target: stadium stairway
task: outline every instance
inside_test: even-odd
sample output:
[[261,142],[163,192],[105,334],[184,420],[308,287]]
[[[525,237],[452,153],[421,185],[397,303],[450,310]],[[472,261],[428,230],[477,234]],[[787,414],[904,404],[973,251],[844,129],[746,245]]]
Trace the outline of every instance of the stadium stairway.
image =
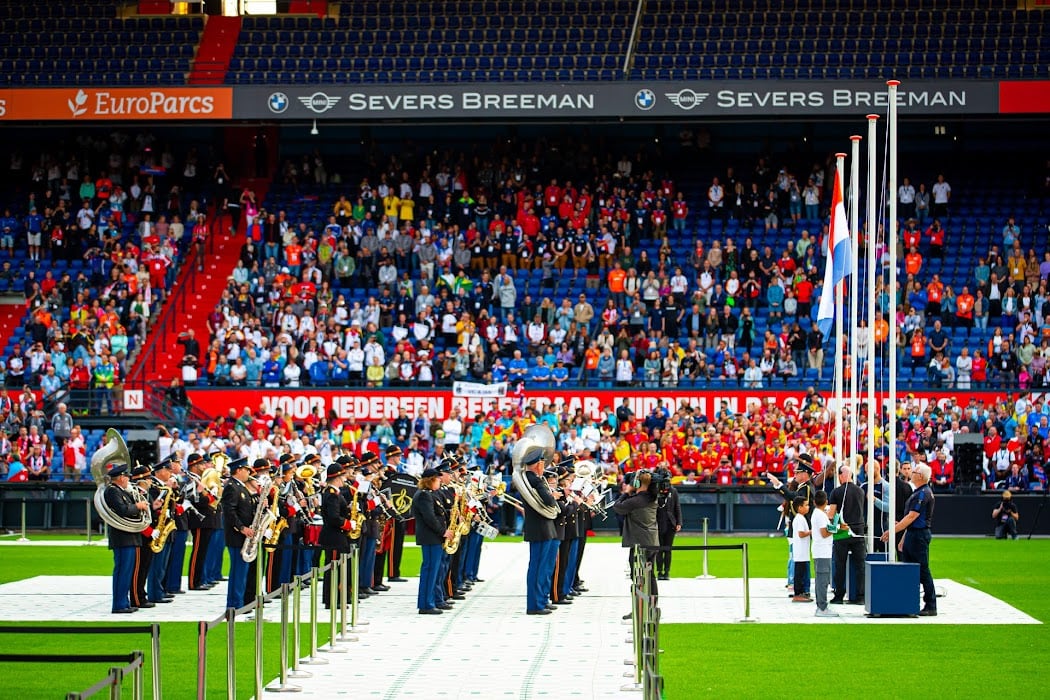
[[[20,300],[9,300],[0,301],[0,338],[5,338],[16,339],[16,334],[22,327],[23,323],[26,318],[27,307],[25,302]],[[23,346],[23,350],[27,349]]]
[[[221,298],[229,277],[236,265],[244,239],[246,226],[242,212],[236,235],[229,232],[229,219],[221,218],[210,237],[202,271],[197,271],[198,263],[193,252],[188,259],[151,332],[157,334],[155,341],[149,340],[146,345],[147,350],[137,357],[130,375],[132,383],[143,381],[168,383],[173,377],[181,376],[180,366],[184,355],[183,347],[176,342],[180,334],[192,329],[204,353],[209,341],[207,318]],[[262,202],[271,182],[263,179],[247,179],[239,183],[238,191],[246,187],[254,190]]]
[[232,57],[236,48],[241,28],[241,16],[231,17],[213,15],[208,17],[188,80],[190,85],[222,85]]

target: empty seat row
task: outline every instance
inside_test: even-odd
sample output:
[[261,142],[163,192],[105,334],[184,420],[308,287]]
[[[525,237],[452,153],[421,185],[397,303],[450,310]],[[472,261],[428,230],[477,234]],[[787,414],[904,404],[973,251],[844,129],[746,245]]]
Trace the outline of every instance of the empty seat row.
[[847,53],[824,53],[812,54],[804,53],[782,54],[722,54],[635,55],[635,66],[642,68],[661,68],[787,66],[847,67],[912,65],[919,66],[959,66],[1036,65],[1040,63],[1038,54],[1016,51],[945,54],[929,53],[905,53],[890,57],[883,54]]
[[756,79],[817,80],[840,79],[844,80],[904,78],[911,79],[1046,79],[1049,74],[1046,65],[1027,65],[1002,66],[869,66],[861,67],[715,67],[693,68],[661,68],[635,69],[630,72],[630,79],[637,80],[671,81],[678,80],[752,80]]
[[845,27],[834,27],[823,25],[777,25],[759,24],[743,26],[724,26],[705,27],[687,23],[682,25],[646,24],[644,18],[639,38],[645,40],[720,39],[872,39],[903,38],[934,39],[995,38],[1011,39],[1025,37],[1040,37],[1047,34],[1045,20],[1019,23],[963,26],[942,26],[910,25],[889,27],[882,25],[857,25]]
[[417,15],[430,16],[447,12],[474,15],[503,15],[529,13],[546,15],[581,14],[588,12],[609,13],[632,13],[637,5],[631,0],[593,0],[587,1],[553,0],[544,1],[502,0],[491,0],[467,2],[460,2],[456,0],[439,0],[434,2],[400,2],[396,3],[376,2],[355,2],[342,5],[345,11],[353,15],[370,16],[384,14],[404,15],[408,16]]
[[545,29],[378,30],[369,34],[369,41],[363,43],[359,33],[344,29],[320,30],[246,30],[241,33],[240,43],[257,44],[281,44],[291,46],[316,46],[357,45],[372,46],[385,45],[399,47],[403,51],[415,44],[442,43],[460,43],[475,44],[501,42],[557,43],[570,42],[628,42],[628,30],[613,28],[553,28]]
[[411,46],[332,45],[328,46],[242,45],[234,55],[245,58],[356,58],[420,58],[428,56],[490,58],[514,55],[601,55],[606,54],[625,55],[626,51],[621,45],[602,42],[575,42],[542,45],[523,42],[510,42],[503,44],[418,44]]
[[595,56],[479,57],[438,57],[419,58],[330,58],[326,59],[236,58],[231,60],[230,69],[235,72],[248,71],[351,71],[355,72],[374,71],[396,72],[401,71],[493,71],[516,70],[605,69],[614,70],[621,65],[622,56]]
[[[157,85],[172,86],[185,84],[188,67],[183,70],[153,70],[140,66],[133,69],[111,67],[106,70],[91,69],[90,74],[93,81],[108,85]],[[80,86],[84,84],[84,71],[61,72],[53,71],[12,73],[0,67],[0,86]]]
[[1012,42],[1007,47],[997,39],[958,40],[868,39],[849,40],[837,39],[771,39],[725,40],[703,39],[672,41],[638,41],[635,52],[643,54],[721,53],[740,54],[770,53],[774,54],[817,53],[836,53],[853,52],[897,56],[903,53],[924,52],[948,53],[993,51],[1007,49],[1019,51],[1050,51],[1050,36],[1037,38],[1028,38]]
[[90,60],[151,58],[192,58],[195,52],[195,46],[189,43],[176,45],[125,45],[117,44],[74,47],[68,46],[31,47],[23,46],[0,46],[0,57],[45,60],[71,59]]
[[520,82],[576,82],[611,81],[621,79],[620,71],[607,69],[535,70],[471,71],[446,70],[390,72],[380,71],[347,72],[285,71],[250,72],[232,73],[228,75],[229,82],[241,84],[354,84],[419,83]]

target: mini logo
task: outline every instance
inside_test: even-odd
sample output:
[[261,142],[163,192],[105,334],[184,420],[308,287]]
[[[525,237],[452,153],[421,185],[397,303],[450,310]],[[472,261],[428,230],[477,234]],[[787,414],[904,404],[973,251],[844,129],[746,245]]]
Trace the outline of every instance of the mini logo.
[[74,118],[84,115],[88,111],[85,105],[88,99],[88,94],[81,89],[79,89],[74,99],[67,100],[67,105],[68,105]]
[[656,95],[652,90],[646,89],[641,89],[636,93],[634,101],[637,108],[646,111],[650,110],[655,105],[656,99]]
[[309,96],[302,96],[297,99],[307,108],[315,113],[320,114],[324,113],[336,106],[341,98],[338,96],[330,96],[322,92],[317,92]]
[[282,113],[287,109],[289,102],[287,95],[282,92],[276,92],[271,94],[268,100],[268,108],[274,113],[278,114]]
[[672,104],[684,110],[691,110],[695,107],[703,103],[708,97],[710,93],[698,93],[690,89],[686,88],[676,93],[665,93],[665,95]]

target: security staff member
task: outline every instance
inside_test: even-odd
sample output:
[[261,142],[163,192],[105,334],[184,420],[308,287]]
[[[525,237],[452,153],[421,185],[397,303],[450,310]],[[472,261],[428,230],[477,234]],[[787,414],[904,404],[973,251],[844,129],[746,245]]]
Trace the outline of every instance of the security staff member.
[[[346,468],[343,464],[335,463],[326,468],[327,480],[322,493],[321,514],[323,522],[318,542],[323,549],[326,563],[330,563],[342,554],[351,550],[349,534],[356,525],[349,517],[349,507],[342,491],[345,484]],[[323,602],[327,609],[339,601],[332,599],[331,569],[325,572],[322,594]]]
[[[555,607],[547,604],[554,559],[558,550],[554,520],[543,516],[523,498],[524,514],[524,541],[529,543],[530,556],[527,574],[527,604],[526,615],[548,615]],[[522,458],[522,467],[525,471],[524,476],[532,490],[544,505],[552,508],[557,503],[543,481],[543,460],[544,448],[537,445],[526,450]]]
[[139,488],[145,496],[151,515],[151,525],[140,534],[135,555],[134,574],[130,597],[132,607],[141,608],[152,608],[156,605],[147,598],[147,582],[148,576],[154,556],[150,546],[160,533],[152,528],[157,524],[157,511],[161,505],[156,499],[151,497],[149,484],[152,478],[152,473],[149,467],[145,465],[137,465],[131,472],[131,479],[134,488]]
[[[392,524],[393,530],[392,541],[387,551],[387,573],[389,582],[404,582],[408,580],[401,577],[400,569],[401,565],[406,527],[405,521],[395,517]],[[402,449],[395,444],[387,447],[385,454],[387,461],[387,474],[388,478],[397,473],[401,473],[405,471],[401,462],[402,458]]]
[[[929,565],[929,550],[935,502],[935,497],[929,485],[931,470],[928,465],[921,463],[913,466],[911,473],[911,480],[915,489],[905,504],[905,516],[895,525],[895,532],[905,534],[899,548],[902,554],[902,562],[919,564],[919,577],[923,592],[924,608],[919,612],[920,616],[937,616],[936,593]],[[882,541],[888,542],[889,532],[882,534]]]
[[670,548],[673,544],[676,533],[680,531],[682,526],[682,514],[678,492],[670,483],[670,473],[666,470],[661,470],[657,473],[658,481],[657,512],[657,520],[659,543],[661,548],[655,559],[658,580],[669,580],[669,572],[672,555]]
[[[114,561],[111,612],[117,614],[135,613],[139,608],[131,606],[130,597],[137,551],[142,538],[139,533],[109,527],[108,532],[109,547],[113,552]],[[111,512],[120,517],[130,519],[137,518],[141,512],[149,509],[149,504],[144,501],[136,501],[128,490],[130,482],[127,465],[116,465],[109,470],[110,483],[102,496]]]
[[187,459],[191,489],[189,500],[193,506],[196,517],[191,514],[190,523],[190,532],[192,536],[188,577],[188,590],[208,590],[216,584],[205,580],[205,564],[214,532],[221,527],[217,506],[217,498],[202,487],[200,480],[207,463],[199,453],[192,453]]
[[221,502],[224,524],[224,541],[230,557],[230,565],[226,608],[239,608],[244,606],[249,569],[248,563],[244,561],[241,551],[246,538],[255,536],[251,526],[254,518],[256,497],[246,484],[251,472],[245,458],[230,463],[231,477],[224,486]]
[[452,538],[453,534],[447,527],[442,500],[436,497],[436,491],[440,484],[441,473],[434,469],[426,469],[422,475],[419,488],[413,499],[411,512],[415,522],[415,536],[422,553],[422,560],[417,598],[417,606],[419,614],[433,615],[442,613],[436,597],[438,578],[444,540]]

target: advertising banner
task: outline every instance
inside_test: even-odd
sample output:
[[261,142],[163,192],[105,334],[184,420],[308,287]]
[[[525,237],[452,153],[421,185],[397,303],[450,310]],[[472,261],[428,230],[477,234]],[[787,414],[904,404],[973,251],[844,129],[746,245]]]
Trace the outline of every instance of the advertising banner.
[[175,87],[137,88],[74,87],[0,90],[0,121],[138,121],[171,120],[177,121],[231,119],[233,112],[233,89],[228,87]]
[[[727,118],[785,116],[832,117],[864,115],[888,106],[886,86],[880,81],[767,81],[683,82],[636,81],[597,83],[511,83],[370,85],[248,86],[234,88],[234,119],[294,120],[323,119],[343,120],[484,118],[705,117]],[[999,112],[999,83],[991,81],[910,81],[898,92],[898,105],[903,115],[995,114]]]
[[[238,417],[245,407],[272,415],[278,409],[296,421],[306,419],[316,407],[322,414],[368,422],[397,418],[401,409],[439,421],[447,418],[452,408],[457,408],[465,419],[472,420],[476,415],[494,409],[516,409],[521,402],[541,408],[551,405],[559,412],[564,408],[571,412],[581,409],[586,416],[597,417],[603,411],[613,411],[624,398],[636,416],[645,417],[660,402],[669,407],[688,404],[705,415],[712,416],[727,403],[730,410],[740,413],[752,405],[772,402],[781,407],[799,407],[805,395],[803,391],[727,389],[723,390],[668,390],[633,388],[626,390],[533,388],[527,390],[523,399],[512,396],[500,397],[454,396],[450,390],[316,389],[198,389],[188,388],[187,392],[194,407],[214,416],[229,415],[231,408]],[[898,399],[918,402],[921,407],[933,402],[943,405],[953,397],[942,392],[901,392]],[[984,402],[1001,398],[1000,394],[970,392],[955,399],[964,406],[972,394]]]

